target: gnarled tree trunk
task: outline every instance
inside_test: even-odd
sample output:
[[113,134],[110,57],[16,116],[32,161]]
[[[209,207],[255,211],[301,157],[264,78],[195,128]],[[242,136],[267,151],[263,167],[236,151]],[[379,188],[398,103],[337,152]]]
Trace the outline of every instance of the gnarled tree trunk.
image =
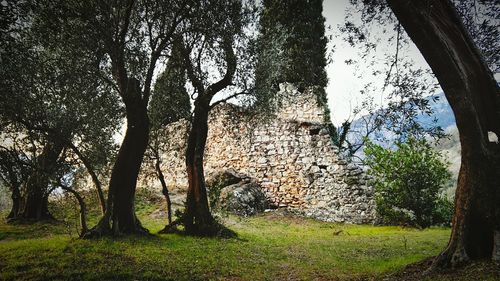
[[124,100],[126,108],[127,126],[126,132],[112,171],[109,185],[108,198],[106,213],[97,226],[90,230],[84,237],[90,237],[106,235],[131,234],[144,234],[148,232],[147,229],[143,228],[136,216],[134,203],[137,179],[147,145],[149,136],[149,119],[147,113],[147,108],[141,98],[141,92],[139,82],[133,78],[128,78],[128,87],[123,87],[127,92],[124,96]]
[[458,266],[471,260],[484,259],[500,260],[499,254],[500,232],[500,144],[488,141],[488,131],[500,136],[500,90],[491,73],[461,22],[451,2],[447,0],[421,1],[401,0],[388,0],[389,5],[408,34],[426,59],[440,83],[453,110],[459,132],[462,152],[462,158],[455,199],[455,211],[452,232],[447,248],[436,259],[432,268],[441,267]]
[[22,206],[19,214],[16,218],[25,220],[36,221],[44,220],[53,218],[48,209],[48,192],[49,178],[55,171],[57,167],[57,161],[64,147],[59,143],[55,141],[49,141],[44,147],[42,153],[36,158],[36,167],[25,183],[23,195],[21,201]]
[[196,103],[191,130],[189,134],[186,152],[186,163],[189,187],[188,188],[184,224],[187,234],[206,235],[213,235],[215,222],[210,212],[204,175],[203,163],[204,153],[208,131],[208,124],[209,102],[204,98],[200,98]]

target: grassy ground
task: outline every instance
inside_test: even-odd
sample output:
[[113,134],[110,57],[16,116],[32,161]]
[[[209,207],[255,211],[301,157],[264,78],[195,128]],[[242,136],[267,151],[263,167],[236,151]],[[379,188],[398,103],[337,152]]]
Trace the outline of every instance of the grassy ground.
[[[449,236],[449,228],[435,228],[423,230],[394,227],[348,225],[320,222],[312,220],[287,217],[277,213],[270,213],[256,217],[248,218],[227,217],[224,224],[238,233],[238,238],[222,239],[186,237],[176,234],[155,235],[148,238],[138,237],[126,237],[117,239],[83,240],[76,238],[73,227],[63,223],[53,224],[15,225],[0,222],[0,280],[379,280],[394,272],[400,271],[404,266],[437,254],[445,245]],[[155,206],[139,203],[138,212],[144,225],[155,233],[163,227],[164,219],[151,217]]]

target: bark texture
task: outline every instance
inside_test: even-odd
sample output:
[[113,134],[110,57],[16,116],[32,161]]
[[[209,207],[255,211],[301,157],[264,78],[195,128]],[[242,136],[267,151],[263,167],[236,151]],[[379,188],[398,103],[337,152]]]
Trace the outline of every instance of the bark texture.
[[204,175],[203,162],[204,152],[206,144],[208,131],[208,114],[213,105],[210,104],[214,96],[219,92],[232,84],[232,80],[235,73],[237,60],[232,47],[233,42],[231,36],[224,38],[221,46],[224,52],[224,58],[226,65],[226,71],[224,75],[221,79],[207,87],[204,86],[204,82],[200,78],[202,74],[196,74],[196,69],[201,69],[199,66],[195,68],[190,58],[190,51],[182,42],[180,46],[180,52],[183,57],[188,77],[197,91],[198,95],[194,103],[194,110],[191,129],[188,138],[186,153],[186,164],[188,179],[188,188],[186,204],[186,210],[183,219],[186,233],[195,235],[212,236],[222,234],[226,229],[215,221],[210,211]]
[[500,136],[500,90],[494,78],[464,27],[451,2],[447,0],[421,1],[399,0],[388,0],[389,5],[408,34],[421,52],[436,76],[454,113],[459,133],[462,152],[461,165],[455,198],[455,211],[451,236],[447,247],[435,260],[432,268],[459,266],[471,260],[484,259],[498,259],[500,220],[500,151],[499,144],[488,140],[488,131]]
[[41,154],[37,157],[35,168],[25,184],[21,201],[21,205],[20,212],[17,217],[19,219],[33,221],[37,221],[51,219],[53,218],[48,209],[48,197],[50,192],[48,189],[50,177],[56,171],[58,159],[64,147],[59,143],[55,141],[49,141],[44,147]]
[[185,228],[187,233],[203,235],[206,234],[212,234],[214,226],[214,220],[210,212],[204,175],[203,162],[204,153],[208,131],[208,119],[209,105],[207,101],[203,99],[199,99],[196,104],[193,119],[192,128],[189,135],[186,152],[186,163],[189,187],[188,188],[186,206],[186,213],[184,219]]
[[134,78],[128,78],[126,87],[122,87],[126,93],[122,95],[126,109],[127,127],[124,139],[120,148],[111,174],[106,212],[104,216],[95,228],[90,230],[84,237],[92,237],[106,235],[133,234],[144,234],[148,233],[147,229],[143,228],[135,213],[135,207],[134,203],[137,179],[147,145],[149,136],[149,119],[147,113],[147,108],[141,98],[141,90],[138,80]]

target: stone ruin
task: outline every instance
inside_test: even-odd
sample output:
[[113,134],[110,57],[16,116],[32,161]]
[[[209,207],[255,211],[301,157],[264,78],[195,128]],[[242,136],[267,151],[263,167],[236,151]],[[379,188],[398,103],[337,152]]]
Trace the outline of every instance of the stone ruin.
[[[324,119],[324,110],[317,104],[315,96],[309,91],[300,94],[291,84],[281,84],[279,94],[286,96],[280,111],[270,122],[251,122],[242,107],[227,103],[223,103],[215,107],[210,114],[208,139],[205,154],[205,173],[207,177],[218,172],[231,169],[255,179],[260,185],[269,200],[270,206],[277,208],[286,208],[296,213],[326,221],[357,223],[373,223],[375,219],[375,206],[372,187],[367,184],[366,177],[361,169],[341,159],[338,150],[331,142]],[[167,184],[174,192],[185,191],[188,186],[184,160],[189,122],[184,119],[166,126],[169,140],[163,156],[162,168]],[[155,181],[148,184],[159,186]]]

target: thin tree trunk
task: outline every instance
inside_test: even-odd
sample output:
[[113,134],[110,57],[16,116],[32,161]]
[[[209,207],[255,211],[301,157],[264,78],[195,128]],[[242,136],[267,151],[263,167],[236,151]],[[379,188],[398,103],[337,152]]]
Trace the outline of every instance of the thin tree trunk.
[[186,157],[186,163],[189,187],[188,187],[186,207],[185,219],[184,223],[187,234],[206,235],[211,235],[214,230],[214,220],[210,212],[209,207],[204,175],[203,163],[204,151],[206,143],[208,130],[208,121],[209,103],[201,99],[195,107],[195,111],[193,117],[193,121],[187,144]]
[[54,173],[57,166],[57,160],[63,149],[63,146],[56,142],[48,142],[45,146],[42,152],[38,157],[36,161],[36,165],[35,169],[26,182],[24,190],[24,195],[22,199],[22,209],[20,212],[19,218],[24,220],[37,221],[49,219],[53,219],[53,218],[48,209],[48,192],[47,192],[50,176]]
[[186,204],[186,210],[183,219],[186,233],[197,235],[217,235],[223,230],[227,230],[217,223],[212,216],[210,212],[206,187],[205,183],[203,161],[208,131],[208,115],[211,108],[210,103],[213,97],[228,86],[232,84],[232,80],[236,70],[237,61],[233,48],[233,36],[223,37],[221,46],[225,54],[224,58],[226,65],[226,72],[222,79],[205,88],[202,81],[195,73],[190,57],[191,50],[186,49],[185,43],[181,41],[180,48],[181,54],[183,55],[188,77],[198,92],[198,96],[194,104],[194,112],[186,150],[186,164],[188,180],[188,188]]
[[106,203],[101,183],[98,177],[93,168],[93,166],[90,162],[79,150],[74,144],[70,143],[70,147],[83,163],[87,170],[90,175],[96,189],[100,203],[101,209],[102,214],[104,215],[106,211]]
[[77,200],[79,204],[80,210],[80,217],[81,231],[80,236],[82,236],[89,231],[88,230],[88,229],[86,221],[87,221],[86,216],[86,205],[83,199],[80,194],[76,191],[70,188],[63,185],[60,185],[61,188],[74,195]]
[[158,179],[160,181],[162,188],[162,194],[165,196],[167,208],[168,224],[167,226],[172,224],[172,212],[171,201],[168,188],[165,181],[163,173],[162,174],[160,163],[161,165],[160,157],[158,153],[156,153],[156,157],[155,168]]
[[500,91],[491,73],[462,24],[451,2],[447,0],[423,1],[397,0],[388,0],[389,5],[408,34],[426,59],[438,79],[453,110],[459,132],[462,152],[461,165],[455,198],[455,212],[452,231],[448,246],[436,259],[432,268],[458,266],[470,260],[485,259],[498,259],[500,220],[499,212],[500,204],[500,150],[499,145],[488,141],[488,132],[493,132],[500,137]]

